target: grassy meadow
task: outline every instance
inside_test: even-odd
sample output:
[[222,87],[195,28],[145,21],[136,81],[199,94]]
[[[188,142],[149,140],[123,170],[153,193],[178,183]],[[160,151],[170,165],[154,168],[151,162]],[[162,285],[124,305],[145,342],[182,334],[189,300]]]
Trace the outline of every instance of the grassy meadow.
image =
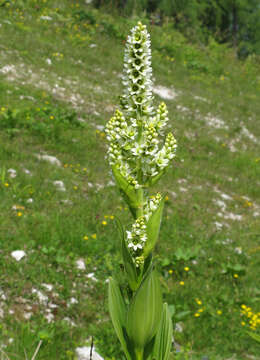
[[[76,348],[90,345],[92,336],[97,351],[106,360],[124,360],[108,314],[107,299],[107,278],[120,269],[119,236],[115,219],[119,218],[126,225],[131,223],[131,217],[114,184],[106,158],[106,144],[104,126],[118,105],[122,89],[121,79],[125,38],[139,18],[127,19],[94,9],[84,1],[38,0],[18,1],[0,0],[0,360],[31,359],[40,340],[42,344],[35,359],[76,360]],[[174,328],[174,344],[171,359],[184,360],[235,360],[260,359],[260,344],[248,334],[260,334],[260,288],[259,277],[260,253],[260,60],[253,56],[240,63],[232,50],[211,40],[207,47],[191,44],[169,24],[154,27],[144,18],[151,34],[153,71],[155,88],[155,104],[165,100],[169,111],[169,130],[173,131],[178,143],[177,157],[157,187],[161,192],[168,192],[159,241],[156,250],[156,260],[165,299],[170,306]],[[24,256],[18,261],[17,254]]]

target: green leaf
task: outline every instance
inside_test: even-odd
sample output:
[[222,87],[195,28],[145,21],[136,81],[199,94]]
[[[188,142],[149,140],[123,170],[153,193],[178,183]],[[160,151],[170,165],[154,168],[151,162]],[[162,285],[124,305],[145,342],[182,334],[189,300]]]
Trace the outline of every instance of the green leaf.
[[142,276],[145,277],[146,275],[147,274],[151,271],[153,266],[153,261],[152,263],[153,257],[151,252],[145,259],[143,267],[143,271]]
[[125,327],[126,319],[126,306],[119,287],[116,281],[112,277],[109,280],[109,288],[108,301],[109,311],[115,331],[119,339],[127,358],[127,360],[131,360],[127,347],[127,339],[125,339],[124,334],[123,328]]
[[165,174],[166,170],[167,169],[163,169],[159,174],[149,179],[149,186],[155,185],[164,174]]
[[128,183],[128,181],[122,176],[120,172],[116,167],[117,166],[112,166],[112,169],[114,177],[122,195],[128,206],[134,218],[136,218],[136,213],[139,205],[138,204],[138,200],[137,193],[134,187]]
[[156,271],[150,271],[141,284],[134,296],[130,304],[127,316],[127,323],[126,327],[127,333],[135,348],[136,349],[144,349],[145,345],[150,341],[156,333],[159,325],[162,313],[162,298],[159,280],[155,272]]
[[249,336],[255,340],[260,343],[260,335],[252,332],[247,332]]
[[179,321],[183,319],[189,315],[190,315],[191,311],[189,310],[185,310],[187,311],[182,311],[178,313],[175,315],[174,314],[174,319]]
[[161,200],[160,204],[157,208],[153,213],[148,221],[147,226],[147,239],[144,250],[144,256],[146,257],[153,249],[157,241],[160,229],[162,214],[164,205],[165,197],[165,195]]
[[156,334],[154,347],[153,354],[153,358],[157,360],[168,360],[171,348],[172,342],[172,335],[173,331],[171,317],[168,307],[169,306],[165,303],[163,306],[163,313],[159,328]]

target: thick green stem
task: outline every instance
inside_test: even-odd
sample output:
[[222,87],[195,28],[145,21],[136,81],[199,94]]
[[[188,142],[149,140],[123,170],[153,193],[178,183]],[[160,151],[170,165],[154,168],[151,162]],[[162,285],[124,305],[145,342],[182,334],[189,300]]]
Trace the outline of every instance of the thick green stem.
[[144,198],[144,192],[143,188],[141,188],[137,190],[138,202],[137,217],[143,216],[143,212]]
[[143,349],[135,349],[136,360],[143,360]]

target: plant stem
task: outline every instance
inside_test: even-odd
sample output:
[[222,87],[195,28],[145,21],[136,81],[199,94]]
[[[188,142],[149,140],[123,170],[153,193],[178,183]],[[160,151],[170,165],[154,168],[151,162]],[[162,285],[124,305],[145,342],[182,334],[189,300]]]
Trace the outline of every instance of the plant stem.
[[143,349],[135,349],[136,360],[143,360]]
[[137,190],[138,202],[137,217],[143,216],[143,205],[144,201],[143,196],[144,198],[144,192],[143,188],[141,188]]

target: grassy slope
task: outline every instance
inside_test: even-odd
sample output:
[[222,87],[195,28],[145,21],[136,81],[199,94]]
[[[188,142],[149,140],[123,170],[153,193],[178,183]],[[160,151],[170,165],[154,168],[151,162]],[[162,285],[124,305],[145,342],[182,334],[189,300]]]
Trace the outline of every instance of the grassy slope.
[[[37,359],[73,359],[75,347],[84,345],[87,338],[94,336],[96,346],[107,359],[122,358],[107,312],[106,280],[120,259],[117,253],[118,235],[111,214],[129,223],[130,217],[110,180],[109,169],[105,160],[104,134],[99,127],[105,124],[113,112],[121,92],[120,76],[123,58],[123,38],[135,21],[120,19],[116,22],[105,14],[92,12],[82,3],[31,1],[26,7],[14,5],[1,7],[0,104],[1,111],[0,140],[0,194],[1,308],[3,312],[1,343],[10,358],[24,359],[24,349],[30,358],[40,338],[44,340]],[[169,29],[152,28],[153,66],[157,85],[174,87],[178,95],[175,99],[167,102],[171,120],[168,128],[173,129],[179,145],[177,160],[157,188],[168,191],[169,195],[157,251],[157,259],[166,299],[175,313],[173,318],[184,330],[175,334],[175,339],[181,346],[180,360],[189,353],[192,359],[199,359],[206,354],[212,359],[221,359],[233,356],[243,360],[249,355],[259,359],[259,346],[246,335],[247,325],[241,326],[240,304],[251,306],[254,312],[260,311],[257,277],[259,270],[259,218],[260,208],[259,113],[259,70],[250,62],[240,65],[228,51],[213,44],[210,51],[202,53],[186,43],[179,35]],[[35,154],[45,154],[58,157],[61,167],[38,160]],[[18,249],[24,250],[27,256],[18,263],[11,256],[11,252]],[[62,179],[66,188],[65,192],[59,191],[53,182]],[[79,259],[84,259],[86,270],[78,270],[75,263]],[[49,297],[41,302],[34,288]],[[8,172],[10,168],[15,169],[18,175],[13,179]],[[241,220],[233,220],[231,214],[241,215]],[[48,290],[42,284],[52,284],[54,289]],[[87,276],[94,272],[98,282]],[[52,321],[48,323],[46,315],[52,313]],[[71,297],[77,299],[77,304],[70,304]],[[29,323],[23,316],[31,313]],[[76,326],[63,319],[68,317]],[[46,20],[40,16],[50,16],[51,20]],[[215,222],[222,224],[219,230]],[[156,96],[156,103],[162,100]]]

